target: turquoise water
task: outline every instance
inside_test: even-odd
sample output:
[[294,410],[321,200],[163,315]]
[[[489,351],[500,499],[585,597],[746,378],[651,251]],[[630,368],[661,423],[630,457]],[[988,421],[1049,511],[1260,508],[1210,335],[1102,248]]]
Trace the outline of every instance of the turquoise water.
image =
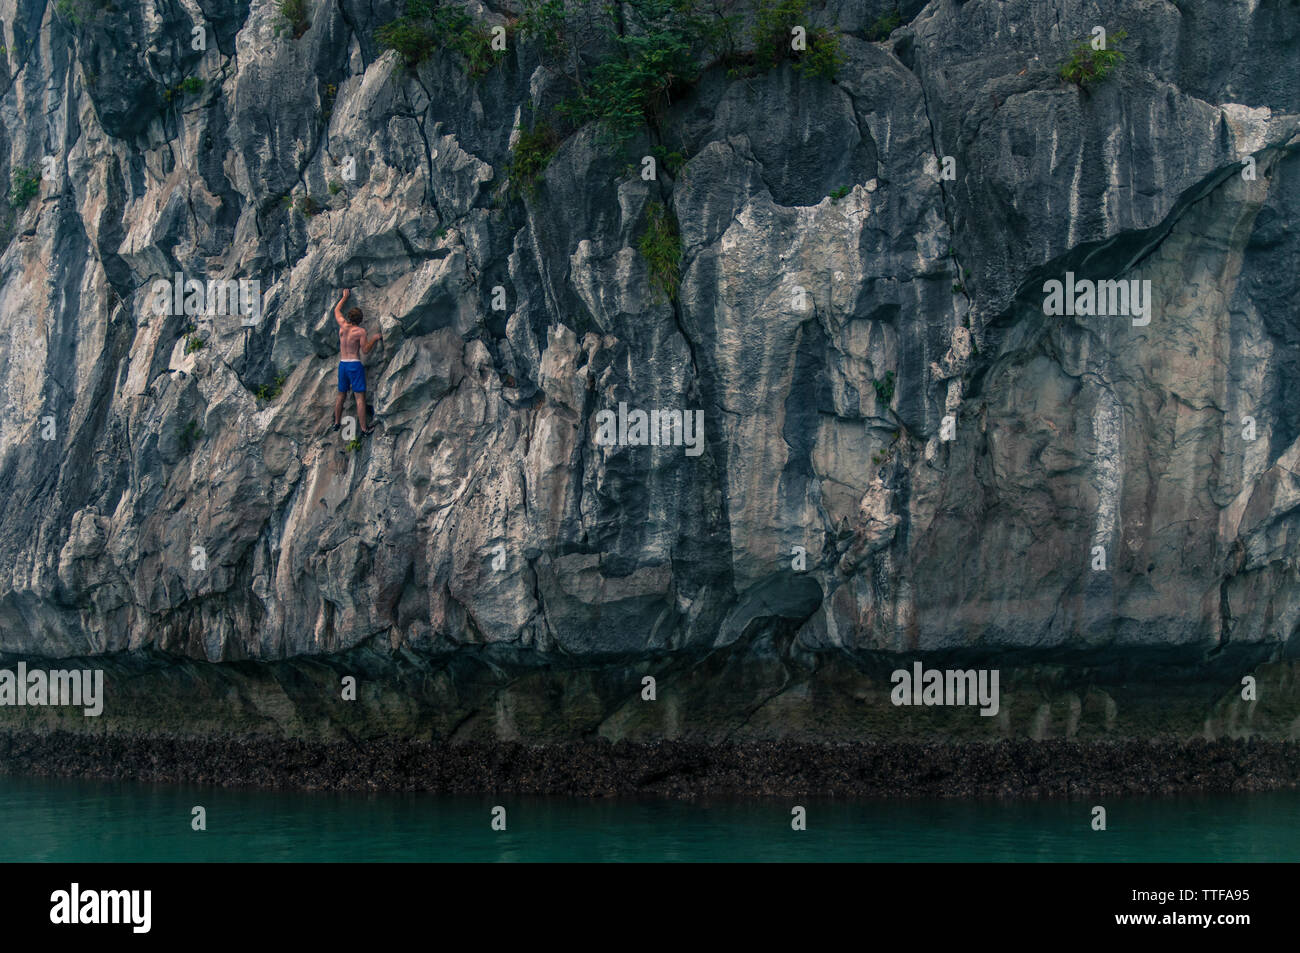
[[[0,777],[0,861],[1157,861],[1300,861],[1300,792],[1152,799],[1105,799],[1107,831],[1091,831],[1092,801],[901,801],[774,799],[680,801],[346,794],[258,791]],[[791,806],[807,807],[807,831],[791,831]],[[206,807],[207,831],[191,831],[191,808]],[[493,806],[506,807],[507,831],[490,829]]]

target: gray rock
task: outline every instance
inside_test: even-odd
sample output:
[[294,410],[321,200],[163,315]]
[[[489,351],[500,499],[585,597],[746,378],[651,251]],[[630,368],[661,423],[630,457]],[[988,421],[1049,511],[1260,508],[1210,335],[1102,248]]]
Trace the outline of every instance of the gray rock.
[[[0,107],[6,170],[52,155],[56,174],[16,216],[0,261],[0,361],[6,369],[0,416],[0,651],[63,657],[155,649],[207,662],[325,658],[364,646],[391,659],[490,659],[492,666],[629,662],[775,638],[765,674],[801,653],[1017,652],[1046,663],[1166,650],[1193,668],[1227,647],[1260,658],[1286,655],[1300,630],[1297,358],[1300,242],[1300,50],[1284,5],[949,1],[903,4],[906,23],[877,43],[864,32],[891,4],[832,4],[815,22],[840,27],[845,64],[833,85],[784,67],[747,79],[714,67],[666,119],[691,157],[682,169],[646,183],[588,126],[565,139],[530,195],[505,192],[513,129],[560,93],[526,47],[474,82],[453,53],[408,72],[372,36],[397,4],[317,3],[302,37],[275,36],[275,4],[168,0],[70,25],[36,0],[0,5],[14,41]],[[331,308],[344,285],[387,340],[367,361],[381,428],[356,450],[330,431],[337,339]],[[260,280],[266,313],[249,329],[234,315],[153,314],[151,285],[180,271],[188,278]],[[1043,283],[1065,276],[1151,281],[1152,318],[1045,316]],[[620,407],[703,412],[703,448],[597,444],[597,414]],[[1056,64],[1095,23],[1130,32],[1120,72],[1087,94],[1059,80]],[[673,210],[684,250],[677,301],[656,294],[639,244],[653,201]],[[204,79],[202,92],[167,96],[186,74]],[[212,31],[205,53],[188,43],[194,23]],[[281,374],[281,394],[257,398]]]

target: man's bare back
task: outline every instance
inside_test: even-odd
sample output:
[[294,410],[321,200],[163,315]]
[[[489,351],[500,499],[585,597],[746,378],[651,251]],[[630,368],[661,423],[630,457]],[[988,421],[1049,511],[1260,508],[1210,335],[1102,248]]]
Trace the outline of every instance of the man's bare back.
[[367,336],[365,330],[358,326],[346,324],[339,327],[340,355],[340,361],[361,361],[360,351],[365,342]]

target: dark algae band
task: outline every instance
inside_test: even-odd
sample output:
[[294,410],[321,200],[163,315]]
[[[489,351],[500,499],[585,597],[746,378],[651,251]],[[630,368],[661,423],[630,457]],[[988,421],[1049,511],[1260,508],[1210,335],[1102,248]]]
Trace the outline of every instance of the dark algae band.
[[899,743],[828,745],[779,742],[736,744],[589,742],[534,746],[512,743],[443,745],[407,740],[326,743],[253,737],[97,736],[64,732],[40,733],[0,731],[0,765],[5,773],[158,782],[347,791],[416,791],[447,794],[497,793],[594,797],[641,795],[687,798],[707,796],[987,797],[1067,797],[1189,793],[1242,793],[1300,786],[1300,743],[1255,741],[1117,742],[1011,741],[962,745]]

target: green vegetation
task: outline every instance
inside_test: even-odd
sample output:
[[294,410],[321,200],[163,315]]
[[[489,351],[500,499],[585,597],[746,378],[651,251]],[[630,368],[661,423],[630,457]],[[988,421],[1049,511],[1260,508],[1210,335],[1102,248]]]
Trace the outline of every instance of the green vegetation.
[[1118,48],[1118,44],[1127,37],[1127,31],[1120,30],[1108,35],[1106,49],[1094,50],[1090,40],[1083,40],[1072,49],[1068,58],[1060,64],[1058,74],[1062,80],[1073,84],[1083,91],[1108,78],[1123,61],[1126,55]]
[[[813,0],[758,0],[757,24],[748,36],[743,35],[745,19],[735,0],[624,0],[616,4],[601,0],[522,0],[518,19],[507,19],[507,35],[532,44],[544,68],[562,79],[560,100],[532,121],[520,124],[527,129],[516,141],[507,172],[508,185],[498,196],[518,197],[532,192],[561,141],[581,126],[596,123],[605,142],[623,149],[649,126],[658,142],[681,140],[663,134],[670,107],[690,93],[707,70],[723,66],[731,76],[751,75],[787,62],[807,76],[832,79],[844,61],[837,32],[809,27]],[[471,78],[484,75],[505,58],[491,48],[492,30],[449,0],[404,0],[403,15],[375,30],[379,46],[396,51],[407,69],[415,69],[442,50],[459,53]],[[653,151],[662,166],[675,176],[689,158],[685,150],[659,145]],[[800,50],[791,46],[795,39],[803,39]]]
[[184,353],[187,355],[202,349],[206,346],[206,340],[200,337],[196,334],[187,334]]
[[322,209],[320,204],[309,194],[304,194],[299,196],[293,204],[294,209],[305,217],[309,218],[319,213]]
[[523,10],[516,24],[519,34],[525,38],[538,40],[543,52],[551,57],[568,55],[570,48],[570,38],[567,31],[567,20],[564,0],[524,0]]
[[257,399],[263,401],[273,401],[282,393],[284,385],[287,380],[287,374],[283,372],[278,372],[274,375],[273,384],[259,386],[254,392]]
[[867,32],[867,39],[873,42],[879,42],[888,38],[902,23],[902,17],[899,9],[896,5],[891,11],[877,18]]
[[203,79],[193,76],[189,76],[171,87],[165,92],[164,97],[167,102],[171,102],[175,97],[200,93],[204,89],[205,83]]
[[873,384],[878,400],[887,405],[891,402],[895,392],[895,375],[893,371],[887,371],[883,379],[873,380]]
[[345,443],[345,450],[348,452],[359,452],[364,444],[360,438],[355,438]]
[[193,447],[205,435],[195,419],[191,419],[179,433],[178,438],[181,444],[182,452],[188,454]]
[[802,25],[805,4],[803,0],[760,0],[756,12],[756,20],[752,36],[755,60],[761,68],[774,68],[790,53],[795,52],[790,48],[792,27]]
[[375,35],[381,48],[397,50],[407,68],[414,69],[441,48],[451,48],[465,59],[467,72],[471,78],[478,78],[486,74],[497,61],[497,51],[491,49],[492,32],[485,26],[478,23],[461,9],[442,0],[405,0],[404,15],[397,20],[379,27]]
[[40,176],[36,170],[28,166],[18,165],[11,170],[10,179],[10,188],[8,199],[10,206],[15,209],[23,208],[39,193],[40,183]]
[[328,184],[328,190],[331,195],[337,195],[342,191],[343,187],[339,181],[335,180],[331,180]]
[[[872,458],[873,464],[880,465],[889,462],[894,456],[895,448],[900,440],[901,434],[900,430],[895,430],[891,436],[890,444],[873,453]],[[887,375],[887,379],[891,379],[891,389],[892,387],[892,372]]]
[[676,220],[671,211],[661,202],[653,201],[647,205],[647,229],[640,240],[639,248],[648,265],[651,285],[655,292],[657,302],[677,300],[680,281],[681,242]]
[[[761,69],[776,68],[784,59],[792,59],[794,68],[811,76],[833,80],[838,69],[843,66],[844,59],[840,51],[839,35],[829,30],[808,30],[808,23],[810,19],[809,0],[759,0],[752,40],[754,63]],[[794,27],[803,27],[806,31],[806,50],[797,50],[792,47]]]
[[[828,30],[810,30],[805,37],[807,49],[792,49],[792,27],[808,27],[810,0],[759,0],[756,25],[746,49],[739,36],[740,16],[727,12],[733,5],[725,0],[627,0],[618,6],[590,3],[565,4],[559,0],[527,0],[517,27],[522,38],[539,41],[545,66],[569,78],[575,92],[556,108],[572,125],[599,122],[608,141],[622,146],[646,124],[660,128],[670,105],[685,96],[708,68],[721,65],[733,76],[749,75],[788,60],[807,75],[832,78],[842,62],[838,35]],[[593,47],[612,51],[590,66],[577,54]]]
[[560,104],[559,111],[578,125],[591,121],[600,123],[609,141],[622,145],[647,123],[658,125],[672,101],[698,81],[701,69],[694,51],[699,33],[697,18],[681,0],[634,0],[626,5],[629,20],[624,32],[610,32],[617,54],[594,65],[588,83],[579,88],[577,96]]
[[535,193],[538,179],[557,149],[562,138],[549,124],[541,122],[530,131],[520,131],[506,167],[509,192],[515,196],[525,193],[531,195]]
[[306,0],[277,0],[279,21],[275,28],[276,36],[286,30],[290,31],[293,39],[298,39],[310,28],[311,24]]
[[840,50],[840,36],[829,31],[817,30],[810,34],[808,39],[809,47],[802,57],[794,63],[794,69],[809,76],[833,81],[839,69],[843,67],[845,59]]
[[832,190],[829,195],[833,203],[836,203],[847,195],[850,191],[850,187],[843,186]]
[[[56,14],[74,26],[80,26],[94,17],[96,10],[92,0],[57,0],[55,7]],[[108,4],[101,4],[102,7]]]
[[657,164],[671,175],[676,177],[690,157],[683,150],[676,150],[670,151],[666,146],[656,145],[651,150],[651,154],[656,158]]

